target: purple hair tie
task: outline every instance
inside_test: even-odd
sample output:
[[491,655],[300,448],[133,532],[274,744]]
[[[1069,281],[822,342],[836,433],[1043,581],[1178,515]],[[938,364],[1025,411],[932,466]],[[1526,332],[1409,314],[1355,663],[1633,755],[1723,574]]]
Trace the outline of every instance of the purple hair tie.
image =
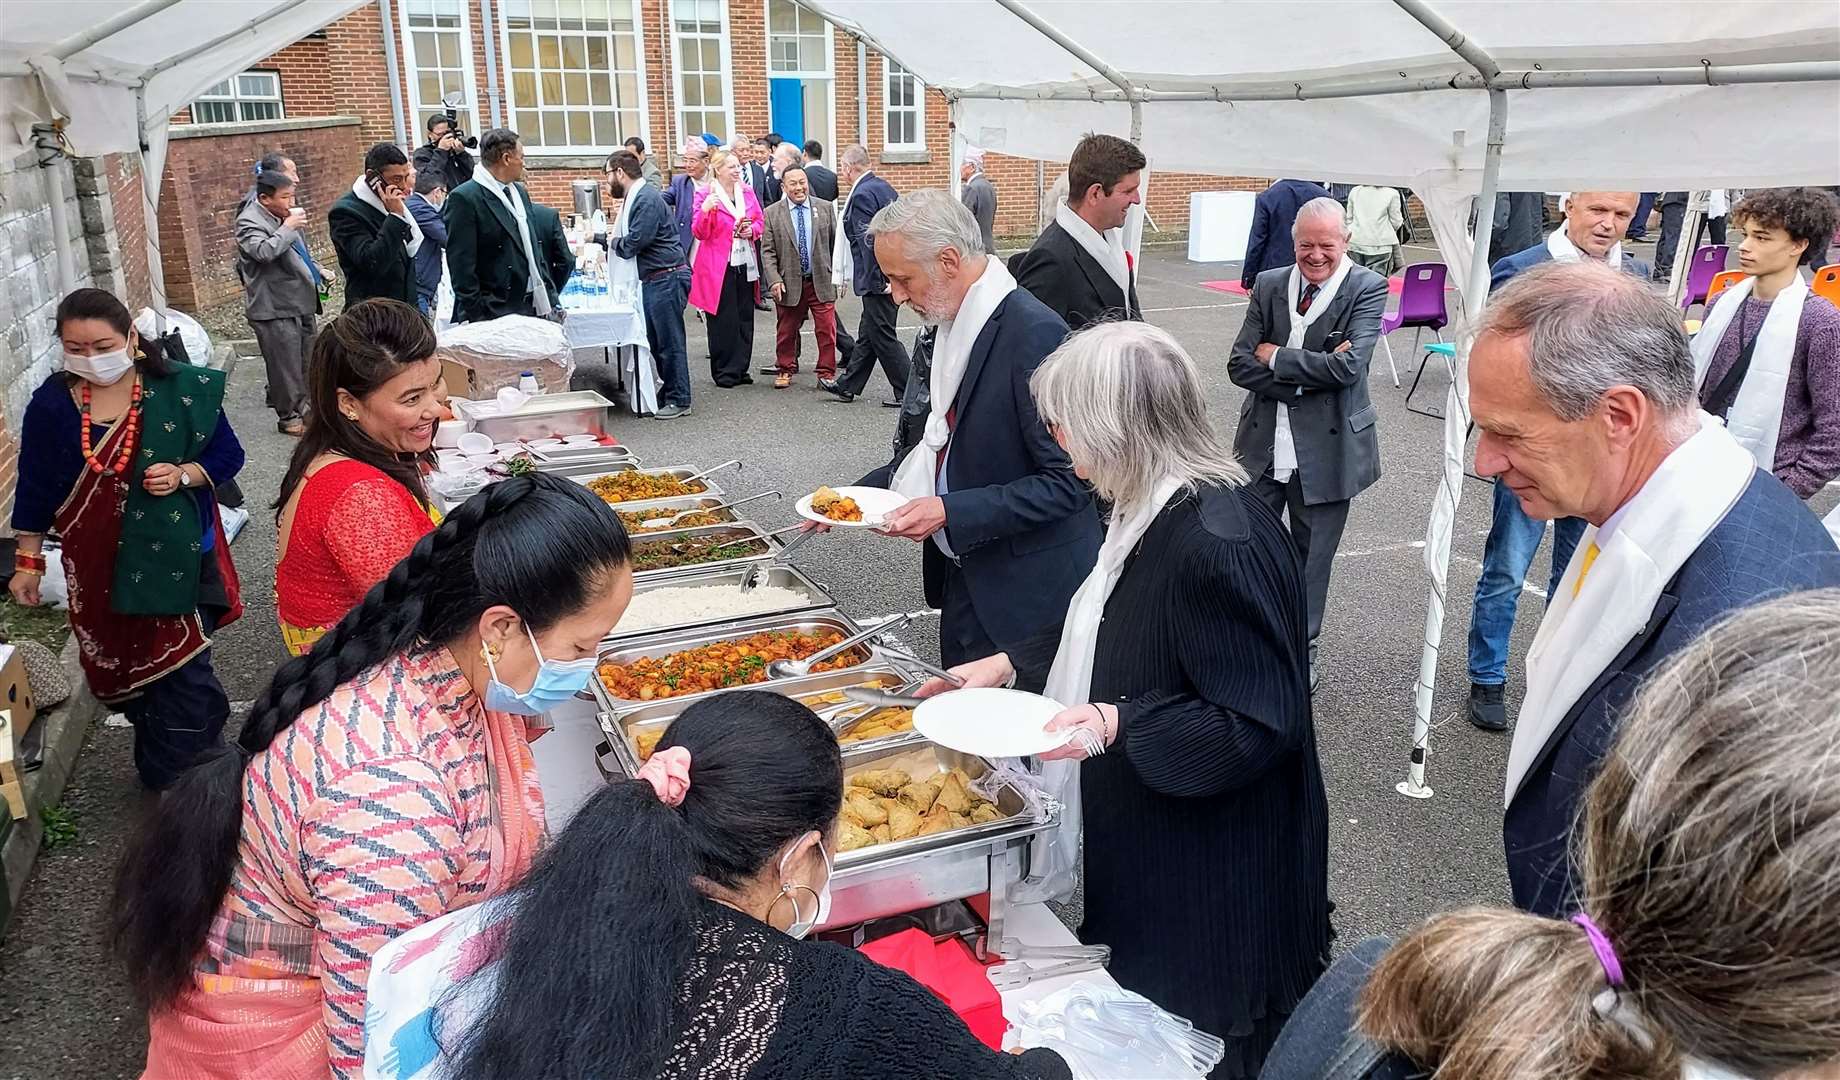
[[1620,988],[1625,984],[1622,967],[1612,944],[1608,937],[1590,916],[1581,912],[1573,916],[1571,921],[1582,927],[1604,972],[1607,984],[1612,988]]

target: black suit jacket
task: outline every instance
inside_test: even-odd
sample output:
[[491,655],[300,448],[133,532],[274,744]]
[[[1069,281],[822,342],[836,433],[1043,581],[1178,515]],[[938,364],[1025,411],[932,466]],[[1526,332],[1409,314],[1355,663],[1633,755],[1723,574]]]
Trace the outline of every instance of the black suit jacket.
[[1072,333],[1100,320],[1130,319],[1141,320],[1142,316],[1133,277],[1128,296],[1110,275],[1058,222],[1049,222],[1030,249],[1012,257],[1009,266],[1018,283],[1063,318]]
[[575,268],[576,261],[561,221],[559,212],[552,208],[538,204],[532,204],[529,210],[529,223],[540,266],[549,278],[552,305],[557,304],[561,287],[567,283]]
[[743,178],[754,191],[757,199],[763,209],[778,197],[775,192],[776,182],[767,169],[758,163],[750,163],[742,168]]
[[333,204],[328,214],[328,228],[345,281],[345,308],[369,298],[395,299],[414,306],[418,298],[414,259],[404,247],[413,235],[407,223],[360,200],[354,193],[348,191]]
[[814,163],[804,167],[812,196],[827,201],[836,202],[838,195],[838,180],[835,172],[823,165]]
[[[1028,385],[1031,374],[1067,334],[1061,319],[1024,290],[1016,290],[997,307],[974,344],[955,401],[955,422],[947,459],[946,535],[966,579],[979,623],[1001,648],[1017,647],[1062,622],[1072,596],[1096,562],[1102,531],[1089,487],[1073,474],[1071,462],[1041,421]],[[928,604],[941,605],[949,561],[931,538],[923,542],[923,577]],[[894,472],[893,462],[863,478],[864,485],[887,487]]]
[[[535,315],[535,309],[529,294],[529,266],[514,215],[501,199],[476,181],[469,181],[450,192],[442,209],[448,232],[448,265],[455,296],[454,322],[488,321],[508,314]],[[534,207],[523,184],[513,183],[510,188],[523,201],[539,268],[547,275],[552,272],[547,265]],[[561,281],[544,281],[552,307],[558,306]]]
[[853,290],[858,296],[883,292],[887,284],[875,257],[873,244],[867,233],[868,225],[877,212],[897,199],[898,195],[889,183],[871,172],[858,179],[850,195],[848,209],[843,224],[846,237],[851,246],[853,265]]
[[1644,677],[1728,613],[1785,593],[1840,585],[1840,555],[1822,525],[1800,500],[1769,473],[1757,470],[1742,495],[1663,590],[1646,624],[1577,700],[1549,738],[1505,810],[1504,843],[1515,905],[1536,914],[1559,918],[1578,907],[1568,845],[1585,790],[1615,741],[1623,711]]

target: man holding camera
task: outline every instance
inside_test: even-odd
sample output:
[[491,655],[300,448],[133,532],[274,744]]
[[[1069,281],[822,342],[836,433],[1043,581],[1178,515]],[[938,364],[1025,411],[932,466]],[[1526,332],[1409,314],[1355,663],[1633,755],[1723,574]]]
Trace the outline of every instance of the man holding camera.
[[413,166],[418,175],[437,174],[442,177],[444,187],[449,193],[473,177],[475,163],[472,155],[468,152],[466,136],[457,126],[457,114],[437,113],[428,117],[426,124],[429,140],[426,144],[416,149],[413,156]]

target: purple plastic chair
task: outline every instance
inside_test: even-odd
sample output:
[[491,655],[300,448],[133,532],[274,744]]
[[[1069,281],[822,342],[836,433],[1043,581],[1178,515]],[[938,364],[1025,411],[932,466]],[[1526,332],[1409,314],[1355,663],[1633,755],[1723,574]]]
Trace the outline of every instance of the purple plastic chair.
[[1689,310],[1695,304],[1704,304],[1713,278],[1725,268],[1729,248],[1725,245],[1704,245],[1696,250],[1689,264],[1687,282],[1682,294],[1681,305],[1683,313]]
[[[1380,326],[1383,343],[1396,388],[1402,385],[1387,336],[1394,331],[1409,326],[1415,329],[1414,349],[1416,349],[1423,328],[1432,328],[1442,342],[1441,331],[1449,322],[1445,296],[1447,266],[1441,263],[1420,263],[1407,266],[1402,273],[1403,283],[1397,310],[1383,316]],[[1426,360],[1421,360],[1420,375]]]

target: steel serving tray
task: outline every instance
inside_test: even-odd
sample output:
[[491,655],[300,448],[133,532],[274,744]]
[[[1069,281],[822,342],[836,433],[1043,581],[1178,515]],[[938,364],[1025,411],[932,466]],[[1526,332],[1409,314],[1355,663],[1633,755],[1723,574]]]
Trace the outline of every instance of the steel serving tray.
[[[694,495],[647,501],[649,505],[636,512],[647,518],[665,517],[682,512],[696,510],[709,510],[730,500],[706,495]],[[724,523],[742,520],[742,512],[725,509],[718,512],[729,516]],[[611,504],[619,513],[628,514],[635,513],[628,503]],[[628,526],[629,535],[636,538],[655,534],[637,532]]]
[[761,550],[752,554],[684,565],[634,571],[635,583],[666,579],[680,579],[693,572],[708,569],[744,566],[775,559],[781,549],[780,540],[766,535],[767,530],[753,521],[744,519],[728,524],[695,527],[632,537],[634,548],[652,544],[673,544],[695,539],[716,538],[725,543],[758,542]]
[[[732,622],[744,618],[759,618],[834,607],[834,601],[823,586],[789,563],[778,563],[762,569],[766,576],[761,585],[803,592],[808,601],[776,610],[714,616],[684,622],[627,629],[624,625],[617,625],[608,637],[609,641]],[[741,582],[757,568],[752,564],[723,567],[710,564],[700,564],[675,575],[649,572],[645,578],[635,580],[633,604],[637,605],[645,594],[663,588],[706,588],[739,590]],[[665,532],[631,535],[634,540],[669,535]]]
[[[622,775],[632,777],[643,762],[637,743],[640,732],[663,731],[696,699],[674,698],[599,712],[597,719]],[[872,687],[892,692],[913,682],[907,673],[873,662],[857,667],[746,687],[766,690],[797,699],[820,695],[848,686]],[[915,733],[909,732],[891,739],[868,740],[842,746],[846,761],[889,747],[897,738],[902,745],[924,741]],[[836,705],[811,705],[822,716],[845,707],[864,709],[859,703],[844,702]]]
[[[721,498],[727,493],[711,479],[705,476],[699,482],[705,485],[705,490],[687,495],[665,496],[651,499],[625,500],[609,504],[621,510],[628,510],[651,507],[655,505],[689,497],[710,497]],[[564,476],[585,486],[598,477],[628,470],[620,468],[593,467],[593,471],[557,470],[556,475]],[[681,479],[695,475],[703,470],[693,466],[678,466],[674,467],[638,469],[650,475],[668,475]]]
[[460,416],[471,422],[471,430],[487,435],[497,443],[523,441],[585,433],[601,435],[610,433],[614,403],[593,390],[534,395],[520,408],[508,413],[500,411],[496,400],[456,402]]
[[[604,710],[611,712],[652,702],[613,697],[599,676],[598,667],[601,663],[629,664],[643,658],[658,657],[699,646],[771,631],[800,631],[835,630],[848,637],[863,629],[835,608],[805,613],[752,617],[715,625],[662,631],[635,638],[604,640],[597,662],[597,673],[591,684],[595,696]],[[733,689],[774,689],[774,684],[790,681],[769,679],[762,682],[723,688],[658,700],[687,703]],[[869,642],[859,646],[864,658],[854,669],[876,662],[877,654]]]

